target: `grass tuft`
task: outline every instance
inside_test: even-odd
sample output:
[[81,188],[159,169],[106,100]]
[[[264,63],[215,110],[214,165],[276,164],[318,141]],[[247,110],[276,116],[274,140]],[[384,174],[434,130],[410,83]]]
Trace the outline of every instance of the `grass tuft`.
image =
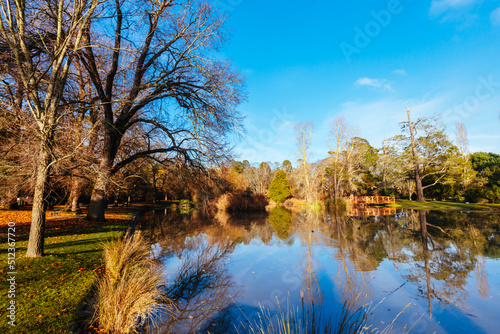
[[134,333],[139,331],[144,324],[154,322],[161,312],[168,310],[170,304],[162,292],[162,287],[164,283],[162,267],[157,264],[150,256],[151,247],[145,241],[139,231],[131,235],[127,235],[115,242],[104,245],[105,274],[99,283],[94,318],[101,328],[108,332],[119,333]]
[[[377,328],[372,325],[370,319],[373,312],[383,301],[383,300],[376,305],[366,304],[356,309],[348,302],[344,303],[340,315],[332,323],[332,319],[324,317],[323,310],[321,305],[317,306],[312,302],[306,304],[302,298],[301,308],[288,305],[286,311],[283,311],[278,300],[278,313],[273,316],[269,310],[260,306],[260,311],[257,320],[252,321],[244,314],[246,322],[241,324],[242,333],[251,334],[361,334],[385,334],[393,332],[395,322],[409,305],[409,304],[384,328]],[[413,327],[406,331],[406,325],[401,333],[409,333]],[[238,334],[240,333],[240,329],[237,329]]]

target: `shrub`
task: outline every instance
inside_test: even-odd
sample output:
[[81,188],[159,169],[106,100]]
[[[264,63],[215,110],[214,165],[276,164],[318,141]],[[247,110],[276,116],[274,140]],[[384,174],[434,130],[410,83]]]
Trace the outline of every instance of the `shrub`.
[[276,174],[269,188],[269,195],[272,200],[279,204],[283,203],[286,199],[292,196],[291,189],[288,180],[286,176],[286,172],[279,170]]
[[95,309],[94,318],[98,323],[100,327],[108,332],[119,333],[130,333],[137,332],[147,322],[153,322],[160,312],[168,309],[169,302],[164,296],[161,289],[164,283],[162,267],[157,264],[150,256],[150,248],[138,231],[132,235],[127,234],[116,242],[104,245],[104,254],[105,270],[103,278],[99,281],[97,298],[94,308]]
[[257,211],[264,211],[268,203],[264,195],[260,194],[249,194],[242,192],[236,192],[232,193],[227,193],[219,197],[216,202],[216,207],[219,212],[234,212]]

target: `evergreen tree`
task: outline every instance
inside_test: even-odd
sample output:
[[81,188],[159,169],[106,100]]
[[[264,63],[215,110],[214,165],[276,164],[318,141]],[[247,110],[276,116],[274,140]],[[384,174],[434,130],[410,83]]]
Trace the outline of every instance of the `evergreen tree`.
[[271,199],[277,203],[280,204],[288,198],[292,196],[291,189],[288,180],[286,176],[286,172],[279,170],[276,174],[269,188],[268,192]]

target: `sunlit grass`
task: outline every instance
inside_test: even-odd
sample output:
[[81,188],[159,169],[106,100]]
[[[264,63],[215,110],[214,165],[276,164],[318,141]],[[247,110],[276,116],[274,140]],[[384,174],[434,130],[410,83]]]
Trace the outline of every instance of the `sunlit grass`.
[[428,200],[425,202],[421,202],[398,199],[395,204],[388,205],[394,207],[398,207],[407,209],[424,210],[450,210],[473,211],[500,211],[500,204],[494,204],[466,203],[454,202],[434,201]]
[[[5,295],[0,300],[0,309],[4,320],[0,324],[0,333],[62,333],[74,328],[80,328],[82,320],[89,315],[83,312],[90,297],[93,293],[97,279],[101,272],[102,254],[102,244],[104,240],[112,240],[123,234],[129,221],[133,216],[125,214],[117,214],[105,224],[88,222],[80,218],[68,218],[47,221],[45,245],[45,256],[41,258],[25,258],[29,225],[29,221],[25,222],[21,219],[16,220],[16,281],[17,285],[16,298],[16,324],[15,331],[7,324],[5,311],[10,300]],[[6,266],[1,266],[2,279],[1,287],[3,292],[7,290],[6,282],[7,270]],[[7,259],[7,243],[1,243],[0,250],[2,259]],[[1,225],[2,234],[7,232],[6,225]]]

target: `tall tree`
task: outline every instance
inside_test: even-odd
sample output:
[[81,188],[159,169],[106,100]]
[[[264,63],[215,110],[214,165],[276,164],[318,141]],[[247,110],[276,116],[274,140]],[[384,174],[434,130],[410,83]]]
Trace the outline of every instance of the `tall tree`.
[[[407,135],[399,135],[392,138],[393,142],[400,146],[400,153],[403,158],[412,169],[416,187],[417,197],[417,201],[425,201],[423,190],[442,182],[453,163],[452,157],[456,156],[456,149],[449,140],[445,132],[445,128],[437,116],[429,117],[419,117],[416,122],[412,122],[409,107],[407,110],[408,122],[402,122],[402,129]],[[425,178],[426,184],[422,184]]]
[[277,171],[273,180],[270,185],[268,192],[271,199],[277,203],[280,204],[288,198],[292,196],[291,189],[288,180],[286,176],[286,172],[282,170]]
[[330,151],[328,152],[330,156],[330,162],[329,166],[326,170],[331,180],[331,188],[334,198],[338,199],[343,196],[346,189],[353,185],[353,178],[358,176],[354,171],[356,164],[353,158],[354,158],[355,145],[353,139],[357,133],[357,129],[349,125],[343,116],[337,116],[330,124],[330,134],[329,143]]
[[8,108],[15,113],[27,111],[32,121],[39,145],[36,161],[36,169],[32,216],[29,241],[26,256],[31,257],[43,256],[47,186],[51,168],[57,160],[54,156],[53,145],[55,134],[63,114],[62,99],[70,69],[76,54],[82,48],[83,32],[89,24],[99,0],[39,0],[35,1],[15,0],[1,0],[1,22],[0,26],[1,44],[5,46],[6,56],[13,69],[2,82],[12,98]]
[[458,161],[458,165],[460,177],[460,182],[462,189],[462,191],[466,191],[468,187],[473,181],[476,174],[472,167],[470,159],[469,144],[468,139],[467,130],[464,124],[460,122],[456,122],[456,130],[455,132],[457,145],[459,154]]
[[304,181],[305,188],[304,191],[306,200],[310,200],[311,198],[310,170],[309,165],[307,160],[308,160],[310,153],[309,151],[312,137],[312,133],[314,129],[314,123],[311,121],[307,121],[305,122],[300,122],[295,125],[296,144],[298,152],[298,160],[302,168],[302,177]]
[[[232,69],[229,62],[221,59],[216,53],[224,40],[223,17],[217,15],[211,5],[194,1],[155,0],[123,1],[108,1],[107,12],[86,31],[84,37],[88,45],[97,45],[101,47],[87,47],[82,50],[79,58],[88,72],[104,112],[102,122],[104,127],[101,158],[91,198],[88,215],[89,219],[103,221],[104,217],[106,194],[110,178],[127,164],[135,160],[161,153],[165,155],[165,159],[176,159],[178,155],[191,164],[201,166],[223,159],[227,156],[229,133],[240,130],[242,118],[235,108],[244,97],[242,77]],[[162,145],[149,150],[145,148],[117,161],[117,155],[124,134],[139,125],[162,140]],[[99,64],[107,65],[99,69]]]
[[410,135],[410,142],[414,168],[416,186],[417,194],[417,201],[421,202],[425,201],[422,184],[422,178],[420,175],[420,171],[418,157],[416,148],[415,135],[415,131],[413,123],[411,121],[411,115],[410,110],[407,106],[408,127]]

